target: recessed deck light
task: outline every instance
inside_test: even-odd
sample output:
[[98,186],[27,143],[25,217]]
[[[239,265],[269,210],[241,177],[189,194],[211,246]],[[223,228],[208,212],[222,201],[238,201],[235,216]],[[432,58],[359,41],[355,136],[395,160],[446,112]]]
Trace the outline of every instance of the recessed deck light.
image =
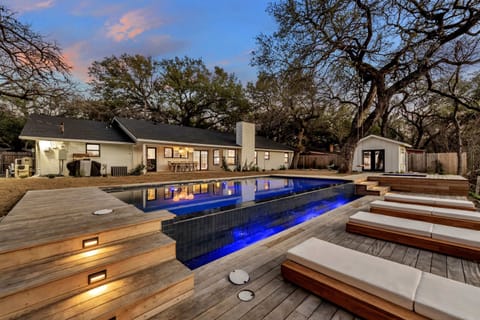
[[112,213],[114,211],[111,209],[99,209],[101,210],[94,211],[93,214],[96,215],[103,215]]
[[92,237],[94,238],[84,239],[82,242],[83,248],[87,248],[95,246],[99,244],[99,238],[97,237]]
[[92,284],[106,279],[107,275],[107,271],[105,270],[104,270],[88,275],[88,284]]

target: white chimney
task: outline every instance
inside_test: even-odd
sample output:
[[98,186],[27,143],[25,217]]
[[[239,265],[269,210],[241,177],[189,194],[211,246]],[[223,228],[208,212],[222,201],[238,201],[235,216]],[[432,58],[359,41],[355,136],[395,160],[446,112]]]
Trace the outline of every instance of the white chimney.
[[240,162],[239,164],[242,169],[245,165],[249,166],[255,164],[255,124],[241,121],[236,123],[236,143],[241,146],[240,154],[238,158]]

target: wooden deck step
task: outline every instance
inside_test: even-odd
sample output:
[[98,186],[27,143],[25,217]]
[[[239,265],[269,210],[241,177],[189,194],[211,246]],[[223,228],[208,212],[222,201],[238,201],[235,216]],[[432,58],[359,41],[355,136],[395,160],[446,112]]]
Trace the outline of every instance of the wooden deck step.
[[194,278],[191,271],[176,260],[171,260],[120,279],[113,281],[101,286],[67,298],[63,300],[23,315],[21,319],[25,320],[30,319],[34,320],[45,319],[51,320],[76,319],[100,319],[105,320],[114,318],[119,319],[147,319],[189,296],[193,293]]
[[377,181],[361,181],[357,183],[355,183],[355,194],[358,195],[367,195],[378,196],[382,196],[388,192],[390,191],[390,187],[386,186],[379,186],[379,182]]
[[[43,260],[27,266],[1,271],[0,276],[0,319],[7,315],[15,314],[31,310],[69,295],[127,275],[160,263],[164,261],[175,259],[175,241],[158,231],[147,235],[103,246],[87,251]],[[106,269],[107,280],[94,284],[88,284],[88,276]]]
[[[87,239],[98,238],[98,242],[102,245],[124,240],[129,238],[160,231],[163,220],[173,219],[174,215],[167,213],[159,213],[149,218],[145,218],[146,221],[127,223],[117,227],[113,228],[106,226],[102,231],[98,227],[91,231],[87,228],[83,228],[84,232],[78,234],[73,237],[66,237],[62,239],[54,239],[50,242],[45,243],[29,244],[22,246],[19,243],[16,248],[5,246],[5,251],[0,250],[0,270],[23,265],[47,258],[77,251],[83,250],[83,241]],[[15,239],[10,239],[9,242],[15,242]],[[100,221],[104,217],[98,217]],[[75,227],[76,223],[70,223]],[[82,229],[82,225],[77,227]],[[124,209],[128,210],[129,206]]]
[[372,192],[368,195],[382,196],[391,191],[389,186],[375,186],[368,189],[368,192]]

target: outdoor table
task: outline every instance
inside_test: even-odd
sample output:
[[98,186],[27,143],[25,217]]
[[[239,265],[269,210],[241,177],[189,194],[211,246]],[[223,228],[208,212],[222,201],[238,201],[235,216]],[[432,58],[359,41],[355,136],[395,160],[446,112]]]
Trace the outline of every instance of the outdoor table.
[[170,162],[169,165],[170,169],[175,172],[195,171],[196,169],[196,162],[186,161],[182,161],[180,162]]

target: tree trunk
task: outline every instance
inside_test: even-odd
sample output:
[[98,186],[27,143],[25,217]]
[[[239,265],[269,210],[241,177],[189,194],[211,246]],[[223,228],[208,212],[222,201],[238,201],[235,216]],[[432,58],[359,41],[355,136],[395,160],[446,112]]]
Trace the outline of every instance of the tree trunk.
[[354,152],[359,138],[350,136],[345,142],[342,146],[341,150],[341,154],[343,158],[343,163],[340,164],[338,172],[342,173],[351,173],[353,168],[353,162]]
[[457,146],[456,150],[457,156],[457,175],[461,175],[463,174],[462,149],[463,139],[462,141],[461,129],[457,114],[458,110],[458,102],[455,102],[455,107],[453,117],[453,122],[454,122]]
[[300,155],[304,150],[305,148],[303,144],[305,129],[302,127],[297,135],[297,140],[298,140],[294,155],[292,162],[292,167],[293,169],[297,169]]

